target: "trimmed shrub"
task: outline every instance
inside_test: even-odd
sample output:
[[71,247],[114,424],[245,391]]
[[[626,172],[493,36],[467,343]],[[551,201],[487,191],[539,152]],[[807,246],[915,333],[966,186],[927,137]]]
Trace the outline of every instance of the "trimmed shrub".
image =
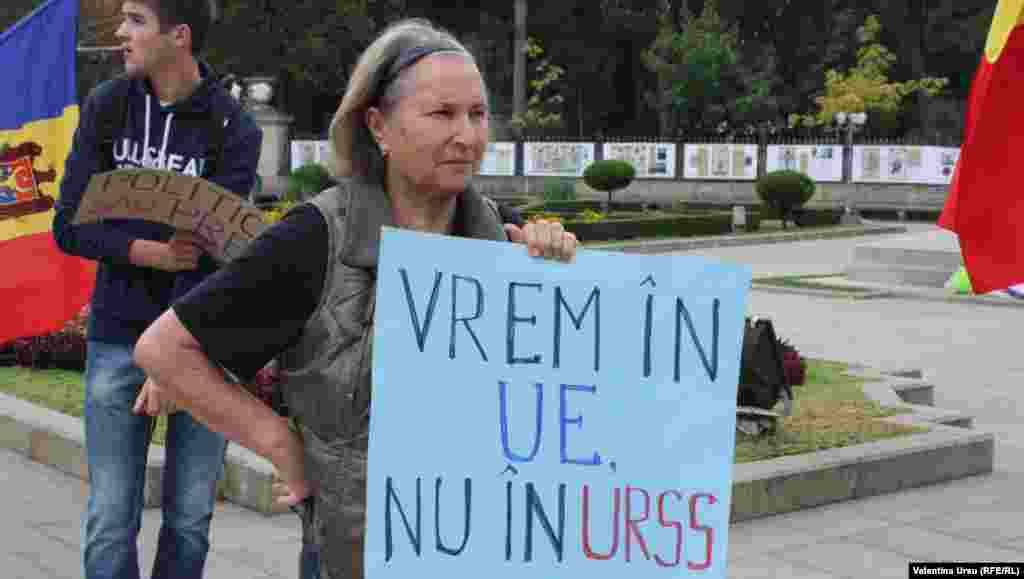
[[613,193],[629,186],[635,177],[636,171],[632,164],[623,160],[609,159],[594,162],[585,169],[583,177],[586,184],[593,189],[608,193],[608,199],[607,206],[610,206]]
[[768,173],[759,178],[756,184],[756,191],[763,202],[771,208],[779,212],[784,230],[787,220],[794,220],[794,211],[799,209],[813,197],[815,190],[815,183],[810,177],[797,171],[783,170]]
[[[605,203],[600,201],[590,200],[573,200],[569,201],[548,201],[528,207],[527,210],[535,211],[539,210],[566,213],[578,213],[588,209],[598,211],[603,211]],[[615,202],[610,205],[609,211],[624,211],[643,212],[645,204],[640,202]]]
[[544,180],[543,198],[545,202],[558,201],[574,201],[576,198],[575,184],[573,179],[556,177],[549,177]]
[[720,213],[698,216],[676,215],[656,215],[647,217],[639,216],[634,219],[615,219],[592,222],[577,220],[563,222],[565,229],[575,234],[582,241],[595,241],[638,238],[643,237],[683,237],[703,235],[717,235],[731,233],[731,213]]
[[283,200],[295,202],[313,196],[330,187],[333,182],[329,173],[325,167],[316,163],[308,163],[297,168],[288,175],[288,190]]
[[840,224],[844,213],[843,209],[812,209],[805,208],[793,211],[794,217],[794,222],[799,226],[806,227],[836,225]]
[[[509,197],[501,197],[500,201],[507,206],[519,208],[531,204],[536,198],[525,195],[519,195],[521,196]],[[499,197],[493,196],[494,200],[499,200]]]
[[[807,208],[803,208],[792,210],[788,216],[790,220],[797,225],[803,227],[838,225],[841,221],[844,211],[840,208]],[[773,208],[761,206],[760,209],[762,219],[781,219],[782,215],[779,211]],[[748,206],[748,215],[751,209]]]

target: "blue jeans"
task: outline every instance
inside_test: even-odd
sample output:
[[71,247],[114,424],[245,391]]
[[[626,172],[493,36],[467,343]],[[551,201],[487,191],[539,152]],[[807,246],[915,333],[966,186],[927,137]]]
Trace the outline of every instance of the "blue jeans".
[[320,579],[320,568],[319,549],[315,543],[303,541],[302,545],[302,549],[300,553],[299,570],[299,579]]
[[[83,522],[83,556],[86,579],[140,579],[137,541],[142,516],[146,465],[153,418],[132,413],[133,404],[145,379],[143,371],[133,363],[133,346],[89,341],[88,346],[85,379],[86,388],[85,405],[86,444],[90,483],[87,509]],[[151,579],[197,579],[201,577],[209,548],[208,534],[216,499],[216,484],[222,473],[226,446],[224,437],[209,430],[183,410],[168,417],[162,497],[163,517]]]

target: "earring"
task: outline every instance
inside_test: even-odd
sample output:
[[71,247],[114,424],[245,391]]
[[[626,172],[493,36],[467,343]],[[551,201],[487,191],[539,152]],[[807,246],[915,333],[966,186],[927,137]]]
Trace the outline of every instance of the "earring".
[[388,157],[389,151],[386,147],[382,146],[380,148],[381,156],[386,159]]

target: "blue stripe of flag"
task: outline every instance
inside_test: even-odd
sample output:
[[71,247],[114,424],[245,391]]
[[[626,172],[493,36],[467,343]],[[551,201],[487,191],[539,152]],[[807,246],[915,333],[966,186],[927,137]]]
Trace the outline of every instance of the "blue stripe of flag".
[[0,35],[0,130],[14,130],[32,121],[60,117],[66,107],[77,102],[75,61],[78,30],[79,0],[49,0],[44,4]]

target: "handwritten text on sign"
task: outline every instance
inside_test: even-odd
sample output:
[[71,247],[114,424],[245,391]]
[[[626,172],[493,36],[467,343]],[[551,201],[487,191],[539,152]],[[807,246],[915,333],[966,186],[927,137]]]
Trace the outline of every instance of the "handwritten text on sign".
[[529,257],[521,245],[468,240],[385,229],[378,272],[365,569],[368,579],[417,576],[556,577],[725,577],[739,356],[749,270],[686,256],[641,256],[581,251],[570,265]]
[[218,261],[230,261],[267,227],[259,210],[246,200],[208,180],[172,172],[148,169],[121,169],[94,175],[85,192],[74,221],[77,224],[109,219],[141,219],[163,223],[176,228],[195,232],[207,251]]

